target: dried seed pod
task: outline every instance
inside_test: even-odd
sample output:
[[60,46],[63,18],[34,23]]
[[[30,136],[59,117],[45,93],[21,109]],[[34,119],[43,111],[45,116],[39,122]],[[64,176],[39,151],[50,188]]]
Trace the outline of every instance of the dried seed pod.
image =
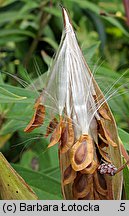
[[35,111],[33,116],[30,122],[24,130],[24,132],[30,132],[34,130],[35,128],[39,127],[43,124],[45,116],[45,107],[42,103],[42,93],[38,99],[37,99],[35,104],[34,107]]
[[72,122],[73,121],[69,118],[67,118],[66,122],[66,126],[62,132],[60,142],[60,152],[62,153],[66,153],[72,146],[74,142],[74,132]]
[[[105,161],[109,162],[109,163],[111,163],[111,161],[107,152],[106,152],[106,150],[104,151],[103,148],[101,148],[101,146],[99,145],[99,140],[98,140],[98,143],[96,143],[96,145],[98,149],[100,154]],[[107,149],[107,148],[106,149]]]
[[111,119],[108,113],[109,112],[107,108],[107,106],[105,106],[105,103],[104,105],[100,107],[98,111],[101,116],[106,120],[112,121],[111,120]]
[[[95,168],[100,164],[102,157],[108,162],[112,161],[115,167],[122,167],[120,147],[117,130],[114,118],[102,93],[93,77],[89,68],[85,61],[76,39],[76,37],[71,23],[66,11],[63,7],[62,9],[64,20],[64,30],[62,36],[61,43],[54,62],[49,74],[49,79],[45,90],[46,94],[43,102],[44,106],[53,107],[50,98],[56,103],[57,111],[60,117],[60,121],[54,130],[51,139],[51,141],[48,147],[54,146],[59,141],[59,157],[61,173],[61,180],[62,192],[65,199],[120,199],[122,190],[122,173],[117,173],[114,177],[99,173]],[[82,172],[88,172],[91,174],[86,174]],[[63,121],[61,116],[65,116]],[[47,101],[47,94],[49,98]]]
[[71,164],[73,168],[75,171],[79,171],[85,169],[91,162],[92,164],[94,152],[93,144],[93,141],[90,136],[86,135],[82,135],[79,139],[73,146],[70,151],[70,156]]
[[50,139],[50,145],[49,143],[48,148],[52,147],[53,146],[59,142],[61,137],[63,126],[64,128],[64,123],[62,117],[60,117],[60,120],[52,135]]
[[51,134],[57,126],[58,124],[58,122],[56,118],[53,118],[52,121],[51,120],[47,128],[46,132],[45,137],[48,137],[50,133]]
[[[110,132],[106,126],[105,121],[101,119],[102,120],[98,121],[102,128],[104,136],[105,136],[107,143],[113,146],[113,147],[117,147],[117,144],[113,141],[112,137],[112,133]],[[104,141],[104,138],[103,139]]]
[[109,144],[106,139],[105,140],[99,132],[98,134],[98,144],[101,149],[105,147],[108,147],[109,145]]

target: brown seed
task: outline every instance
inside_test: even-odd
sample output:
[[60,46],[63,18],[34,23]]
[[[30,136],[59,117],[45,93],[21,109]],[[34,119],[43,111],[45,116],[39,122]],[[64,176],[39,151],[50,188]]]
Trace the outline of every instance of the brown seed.
[[75,185],[76,191],[80,193],[81,192],[86,188],[87,184],[87,179],[85,174],[80,174],[76,181]]
[[63,183],[65,185],[71,183],[76,177],[76,172],[73,170],[71,165],[69,165],[64,172],[64,176]]
[[68,137],[68,135],[67,130],[68,130],[67,126],[66,126],[62,134],[61,135],[61,148],[65,147],[67,143]]
[[82,141],[81,145],[79,146],[75,154],[75,161],[78,165],[84,162],[84,161],[86,157],[87,148],[86,147],[86,141],[84,141],[86,140]]
[[67,167],[64,173],[64,180],[69,178],[70,174],[71,176],[72,169],[71,165]]
[[94,153],[93,142],[92,138],[88,135],[82,134],[84,135],[81,135],[79,139],[77,141],[72,147],[70,150],[70,157],[72,168],[76,171],[80,171],[84,169],[93,161]]
[[67,122],[64,129],[62,131],[61,140],[60,151],[61,153],[65,153],[71,148],[74,143],[74,133],[72,121],[70,118],[67,118],[67,119],[66,123]]
[[97,172],[99,183],[101,187],[105,190],[107,189],[106,181],[103,175],[102,175],[98,172]]

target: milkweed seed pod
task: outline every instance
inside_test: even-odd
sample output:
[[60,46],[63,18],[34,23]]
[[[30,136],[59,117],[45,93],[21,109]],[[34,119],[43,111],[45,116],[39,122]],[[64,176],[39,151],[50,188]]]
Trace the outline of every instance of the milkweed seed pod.
[[36,102],[34,115],[31,121],[24,131],[29,132],[35,128],[40,126],[43,122],[45,117],[45,110],[49,113],[50,121],[47,128],[45,136],[48,137],[51,133],[49,148],[58,143],[59,153],[59,160],[61,172],[61,186],[64,199],[90,199],[94,200],[117,199],[121,199],[122,183],[122,172],[120,172],[115,175],[116,169],[121,166],[121,156],[118,136],[115,121],[106,101],[93,76],[84,58],[80,49],[71,23],[66,11],[63,7],[62,10],[64,21],[64,28],[60,45],[52,66],[49,73],[49,77],[46,86],[38,100]]

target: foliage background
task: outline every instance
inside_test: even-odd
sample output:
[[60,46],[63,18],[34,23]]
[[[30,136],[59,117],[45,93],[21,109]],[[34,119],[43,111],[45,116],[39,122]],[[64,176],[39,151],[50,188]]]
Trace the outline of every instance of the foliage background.
[[[111,99],[108,101],[117,123],[119,134],[127,151],[129,151],[129,95],[129,60],[129,28],[126,22],[125,11],[122,0],[103,1],[95,0],[91,1],[83,0],[64,0],[60,2],[57,0],[37,0],[33,1],[29,0],[0,0],[0,150],[11,164],[34,190],[40,199],[61,199],[60,184],[60,175],[58,163],[58,159],[57,146],[47,150],[49,139],[44,139],[43,135],[45,132],[45,125],[30,134],[25,134],[23,131],[30,119],[33,113],[33,105],[40,91],[44,85],[46,74],[52,59],[56,52],[60,41],[63,25],[60,4],[66,7],[70,14],[77,36],[79,42],[87,62],[94,74],[96,80],[106,96],[112,95]],[[125,186],[126,199],[129,199],[129,194],[126,193],[129,189],[128,180],[129,182],[129,173],[128,168],[124,171]]]

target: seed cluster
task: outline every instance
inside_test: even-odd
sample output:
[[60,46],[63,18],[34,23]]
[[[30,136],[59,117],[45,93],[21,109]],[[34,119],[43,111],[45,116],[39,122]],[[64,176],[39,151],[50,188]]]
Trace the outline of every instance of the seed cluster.
[[98,167],[98,172],[99,170],[100,174],[108,174],[112,176],[115,175],[115,174],[117,170],[117,169],[113,164],[107,163],[106,162],[102,164]]
[[[106,200],[119,199],[121,192],[119,188],[115,187],[115,190],[109,190],[110,184],[114,186],[114,181],[106,175],[112,176],[119,172],[122,168],[117,168],[110,162],[113,160],[116,166],[120,167],[121,163],[121,158],[119,149],[118,140],[115,123],[112,114],[104,97],[93,77],[87,64],[85,61],[79,46],[72,26],[65,8],[62,8],[64,20],[64,29],[60,46],[49,73],[49,79],[46,83],[45,87],[42,92],[35,105],[35,112],[29,124],[25,129],[25,132],[30,132],[42,125],[45,119],[45,126],[48,122],[49,117],[50,119],[45,136],[48,137],[51,133],[50,141],[48,148],[52,147],[58,143],[60,170],[61,168],[61,185],[64,198],[70,200],[82,199],[97,200]],[[122,176],[118,174],[116,177],[119,186]],[[115,156],[116,154],[116,159],[112,157]],[[53,112],[50,111],[52,107]]]

